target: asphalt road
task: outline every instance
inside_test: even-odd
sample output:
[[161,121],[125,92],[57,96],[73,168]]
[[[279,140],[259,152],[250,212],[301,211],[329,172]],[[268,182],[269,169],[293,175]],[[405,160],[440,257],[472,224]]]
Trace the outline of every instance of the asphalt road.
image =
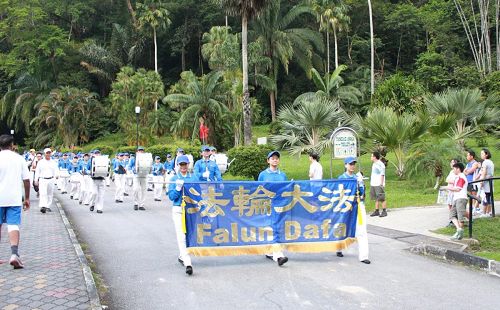
[[134,211],[130,196],[121,204],[114,203],[113,186],[106,188],[104,214],[91,213],[87,207],[70,200],[68,195],[57,194],[82,243],[86,244],[109,290],[106,302],[110,309],[325,309],[469,309],[473,308],[490,309],[500,309],[500,279],[479,271],[412,254],[405,250],[409,245],[392,239],[370,235],[370,253],[372,264],[366,265],[358,262],[356,246],[346,250],[344,258],[337,258],[334,253],[316,254],[302,254],[288,253],[290,261],[282,267],[262,256],[206,257],[193,257],[194,276],[187,276],[177,260],[178,253],[168,199],[164,194],[162,202],[153,202],[152,191],[147,194],[146,211]]

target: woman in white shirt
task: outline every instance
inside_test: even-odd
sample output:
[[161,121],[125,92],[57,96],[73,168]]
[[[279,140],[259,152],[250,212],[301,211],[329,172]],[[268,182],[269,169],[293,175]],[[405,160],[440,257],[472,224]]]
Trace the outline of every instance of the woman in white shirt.
[[319,162],[319,156],[316,152],[311,152],[309,155],[309,160],[311,164],[310,163],[309,176],[310,180],[321,180],[323,175],[323,170],[321,165]]

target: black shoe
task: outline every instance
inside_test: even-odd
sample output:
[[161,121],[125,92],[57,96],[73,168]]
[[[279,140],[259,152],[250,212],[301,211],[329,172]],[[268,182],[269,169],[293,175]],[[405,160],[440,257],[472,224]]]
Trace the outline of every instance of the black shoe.
[[141,206],[140,208],[139,206],[139,210],[143,210],[142,211],[146,210],[146,208]]
[[70,196],[70,199],[73,199],[73,196]]
[[147,189],[147,191],[153,191],[153,189]]
[[118,203],[123,203],[123,201],[118,199],[116,199],[115,202]]
[[193,270],[192,266],[187,266],[186,269],[186,274],[191,275],[193,274]]
[[379,210],[377,209],[371,214],[370,215],[371,217],[378,216],[380,216]]
[[136,205],[134,205],[134,210],[138,210],[138,206]]
[[344,257],[343,253],[341,251],[337,251],[339,252],[336,252],[336,256],[339,257]]
[[279,266],[281,266],[285,264],[288,260],[288,258],[286,257],[279,257],[277,261]]
[[380,212],[379,218],[380,217],[386,217],[387,215],[387,213],[385,209],[383,209],[381,214]]
[[45,214],[46,212],[46,208],[44,207],[43,206],[40,210],[40,212]]
[[365,264],[369,264],[372,262],[368,259],[363,260],[361,262]]
[[89,209],[91,212],[94,211],[94,206],[91,206]]
[[183,261],[179,256],[178,261],[179,263],[183,265],[184,265],[184,262]]
[[271,255],[265,255],[265,257],[271,260],[273,260],[273,256]]
[[81,199],[79,202],[80,206],[82,203]]
[[66,194],[68,192],[64,191],[62,192],[60,193],[62,194]]
[[88,204],[90,203],[85,203],[86,206],[90,205]]
[[124,193],[124,196],[129,196],[129,194],[128,193]]
[[161,201],[161,199],[154,199],[154,201]]
[[97,210],[98,215],[99,214],[102,214],[104,212],[101,210]]

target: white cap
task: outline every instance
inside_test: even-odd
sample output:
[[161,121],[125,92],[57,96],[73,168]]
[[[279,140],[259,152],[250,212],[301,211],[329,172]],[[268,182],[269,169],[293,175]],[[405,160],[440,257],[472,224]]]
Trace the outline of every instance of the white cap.
[[45,148],[44,150],[44,154],[48,152],[52,152],[50,148]]

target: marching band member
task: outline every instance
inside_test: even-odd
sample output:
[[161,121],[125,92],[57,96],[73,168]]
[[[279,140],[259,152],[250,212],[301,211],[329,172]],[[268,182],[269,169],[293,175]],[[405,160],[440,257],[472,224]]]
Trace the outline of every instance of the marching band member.
[[79,203],[80,204],[82,204],[89,205],[89,202],[92,191],[92,181],[90,177],[90,172],[91,166],[90,168],[91,163],[89,159],[89,154],[84,154],[83,159],[80,163],[79,170],[79,171],[82,176],[82,180],[80,188]]
[[132,190],[133,180],[133,175],[132,171],[128,169],[129,164],[131,159],[130,156],[130,154],[126,152],[125,154],[124,152],[124,167],[126,168],[125,181],[124,192],[124,196],[129,196],[129,194]]
[[188,172],[188,168],[189,160],[187,156],[183,155],[177,157],[177,162],[179,166],[179,171],[172,177],[167,194],[173,204],[172,211],[172,216],[174,224],[179,252],[178,261],[186,267],[185,271],[187,275],[192,275],[193,271],[191,259],[187,251],[186,242],[186,236],[184,232],[182,220],[183,214],[184,216],[182,203],[183,195],[183,186],[185,182],[192,182],[197,181],[194,175]]
[[78,200],[78,196],[80,189],[81,179],[81,175],[79,172],[79,167],[78,156],[74,155],[70,163],[70,167],[69,167],[68,171],[70,174],[70,181],[71,186],[70,191],[70,199],[73,199]]
[[222,181],[221,174],[217,164],[212,160],[210,159],[211,153],[211,148],[208,146],[201,146],[201,152],[202,158],[195,163],[194,167],[193,172],[197,178],[201,181]]
[[[92,212],[96,207],[98,215],[103,213],[104,194],[105,182],[104,177],[98,176],[91,174],[90,177],[92,181],[92,190],[90,202],[90,206],[89,210]],[[101,156],[101,152],[98,150],[94,150],[93,162],[97,158]]]
[[114,180],[116,188],[115,193],[115,202],[120,203],[122,203],[124,199],[124,195],[126,178],[126,170],[125,168],[126,166],[123,153],[118,153],[118,158],[114,161],[113,168],[114,176]]
[[164,169],[167,175],[168,174],[174,174],[175,163],[172,159],[172,158],[171,154],[167,154],[165,163],[164,164]]
[[157,201],[161,201],[161,193],[163,186],[163,178],[164,170],[163,165],[160,160],[160,156],[155,156],[155,162],[152,166],[152,170],[154,186],[154,200]]
[[[136,165],[137,156],[131,159],[128,166],[128,169],[133,172],[134,176],[134,184],[133,188],[134,196],[134,210],[145,210],[145,203],[146,181],[146,176],[140,176],[137,174]],[[144,153],[144,147],[140,146],[137,149],[137,154]]]
[[40,212],[44,213],[47,211],[51,211],[50,207],[53,201],[54,179],[57,179],[59,176],[59,171],[57,165],[55,161],[51,159],[51,154],[52,152],[50,148],[46,148],[44,151],[44,158],[38,162],[36,167],[34,181],[39,188],[40,198],[39,204],[40,206]]
[[68,154],[64,153],[61,159],[60,159],[58,163],[58,167],[60,171],[60,177],[58,180],[58,187],[61,191],[61,194],[64,194],[68,192],[66,190],[68,179],[66,176],[68,171],[70,167],[70,161],[68,158]]

